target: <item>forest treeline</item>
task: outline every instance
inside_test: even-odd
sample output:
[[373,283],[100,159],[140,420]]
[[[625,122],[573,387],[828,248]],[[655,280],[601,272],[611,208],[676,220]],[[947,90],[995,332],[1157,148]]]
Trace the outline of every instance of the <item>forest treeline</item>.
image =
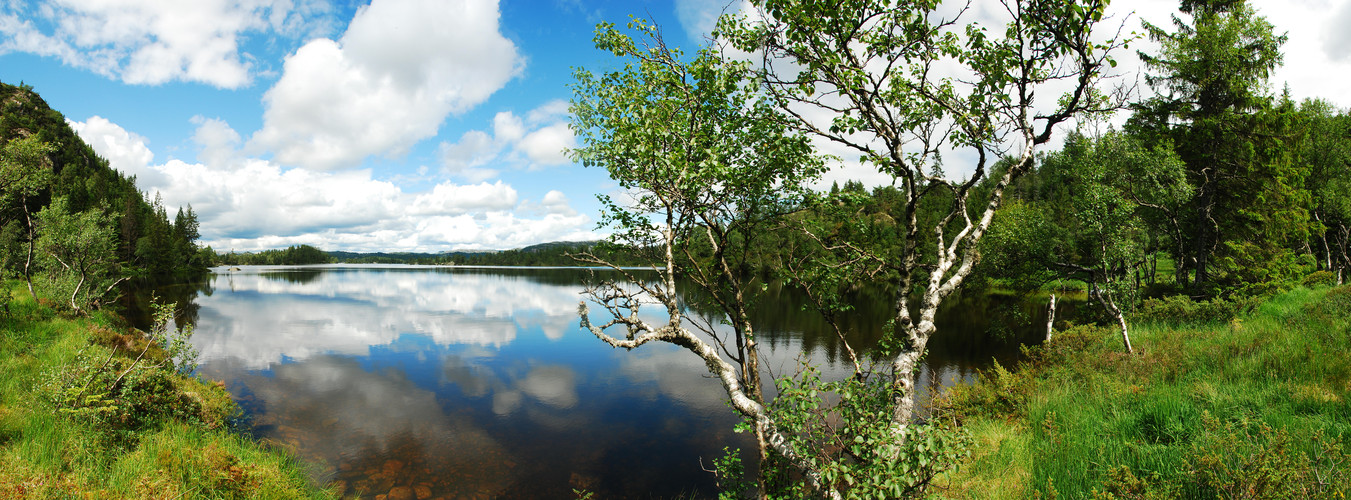
[[113,169],[76,135],[59,112],[54,110],[29,86],[0,83],[0,222],[0,272],[6,278],[16,277],[25,280],[31,293],[80,310],[107,302],[123,282],[162,283],[191,279],[204,273],[215,252],[197,246],[199,231],[197,216],[189,204],[170,215],[158,194],[151,198],[136,188],[135,179]]
[[640,265],[645,262],[636,256],[637,252],[629,247],[598,241],[584,242],[554,242],[501,251],[460,251],[436,253],[398,252],[387,253],[383,252],[367,253],[343,251],[326,251],[310,245],[294,245],[286,248],[243,253],[230,252],[214,255],[213,265],[303,265],[336,263],[357,264],[383,264],[559,267],[586,265],[574,256],[583,252],[599,253],[611,258],[620,265]]

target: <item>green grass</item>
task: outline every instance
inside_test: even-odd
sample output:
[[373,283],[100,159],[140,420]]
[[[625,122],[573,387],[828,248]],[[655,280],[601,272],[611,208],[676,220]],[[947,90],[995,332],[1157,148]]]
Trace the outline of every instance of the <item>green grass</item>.
[[[0,442],[0,498],[331,498],[336,495],[309,484],[309,467],[283,451],[263,446],[228,428],[236,409],[227,392],[217,385],[179,375],[162,363],[163,353],[152,346],[146,360],[132,368],[131,360],[147,344],[138,332],[119,326],[118,318],[98,311],[91,317],[66,318],[31,299],[23,287],[9,282],[0,291],[9,295],[8,310],[0,309]],[[109,389],[118,374],[129,372],[113,391]],[[88,397],[102,395],[96,402]]]
[[991,370],[980,383],[951,390],[944,409],[963,419],[977,444],[970,460],[944,481],[954,485],[945,496],[973,498],[1040,497],[1085,498],[1228,498],[1250,494],[1263,498],[1344,498],[1351,490],[1351,287],[1295,290],[1275,297],[1226,321],[1208,317],[1190,324],[1158,321],[1136,324],[1131,336],[1139,355],[1122,353],[1117,330],[1083,326],[1059,333],[1050,345],[1029,351],[1030,361],[1013,371]]

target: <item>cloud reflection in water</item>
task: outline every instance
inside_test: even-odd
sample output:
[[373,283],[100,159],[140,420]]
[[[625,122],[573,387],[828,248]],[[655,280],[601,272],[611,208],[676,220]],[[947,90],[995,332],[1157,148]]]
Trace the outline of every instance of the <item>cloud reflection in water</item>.
[[[582,275],[574,271],[564,278],[543,278],[499,272],[470,273],[349,269],[276,276],[254,272],[215,277],[215,290],[196,299],[200,308],[194,342],[203,354],[202,373],[226,381],[252,412],[260,436],[293,445],[303,456],[330,464],[330,477],[344,482],[347,493],[373,496],[400,487],[423,487],[439,495],[566,497],[578,484],[615,497],[711,488],[710,478],[698,468],[740,437],[730,432],[736,418],[722,402],[720,385],[707,378],[702,363],[672,345],[656,345],[633,352],[615,351],[577,328],[576,310]],[[643,464],[642,470],[674,470],[679,472],[638,482],[612,476],[614,463]]]

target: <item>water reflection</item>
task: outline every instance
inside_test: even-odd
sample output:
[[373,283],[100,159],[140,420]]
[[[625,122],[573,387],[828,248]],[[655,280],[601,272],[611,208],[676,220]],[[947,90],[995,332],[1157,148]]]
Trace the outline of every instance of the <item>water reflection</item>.
[[501,493],[515,479],[509,464],[515,462],[508,451],[469,417],[443,411],[435,392],[420,387],[397,369],[369,371],[354,359],[334,356],[319,356],[307,361],[277,365],[267,374],[249,375],[243,382],[259,405],[255,422],[262,434],[299,449],[306,455],[338,463],[338,479],[350,482],[351,491],[387,492],[398,486],[441,492],[453,486],[455,490],[481,492],[494,496]]
[[[211,378],[223,380],[250,414],[258,436],[287,444],[309,459],[329,465],[321,479],[338,481],[349,495],[568,498],[573,488],[586,488],[605,498],[656,497],[713,493],[712,477],[700,469],[727,446],[751,448],[748,437],[731,433],[737,418],[725,403],[722,391],[698,358],[672,345],[651,345],[629,352],[611,349],[577,327],[576,308],[586,271],[567,269],[455,269],[406,266],[323,266],[302,268],[251,267],[235,272],[220,270],[206,286],[186,290],[196,324],[195,345],[203,355],[199,370]],[[825,367],[826,376],[843,375],[848,368],[838,338],[812,313],[805,312],[791,290],[771,286],[754,319],[765,347],[764,365],[771,376],[791,375],[801,355]],[[989,319],[971,311],[988,309],[1001,298],[975,297],[940,319],[944,333],[934,338],[920,384],[931,389],[971,374],[974,367],[1017,352],[1017,343],[1030,338],[1027,332],[990,337]],[[874,344],[888,313],[885,294],[860,294],[857,312],[846,319],[852,345],[863,349]],[[1035,322],[1035,304],[1024,312]]]
[[[204,299],[197,328],[198,346],[205,360],[231,358],[257,370],[284,359],[301,360],[323,353],[365,355],[371,346],[388,345],[404,332],[428,335],[437,344],[505,345],[516,338],[518,329],[541,330],[549,339],[557,339],[576,322],[577,287],[544,285],[526,278],[475,273],[460,274],[375,268],[291,271],[265,269],[255,273],[241,272],[213,276],[212,283],[220,293]],[[279,278],[296,274],[302,278]]]

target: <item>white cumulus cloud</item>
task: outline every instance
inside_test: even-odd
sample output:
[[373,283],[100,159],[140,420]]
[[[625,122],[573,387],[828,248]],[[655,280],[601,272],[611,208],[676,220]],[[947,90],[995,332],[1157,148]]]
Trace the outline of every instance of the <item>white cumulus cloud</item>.
[[576,146],[575,139],[572,131],[566,123],[556,123],[534,131],[522,138],[518,146],[519,150],[526,156],[533,165],[561,165],[569,162],[566,151]]
[[155,156],[148,146],[148,142],[144,137],[130,132],[106,119],[96,115],[83,122],[66,121],[78,135],[79,135],[102,157],[106,159],[117,169],[128,175],[136,176],[140,185],[162,185],[166,180],[160,171],[150,168]]
[[240,38],[247,33],[301,33],[313,19],[320,18],[325,9],[312,1],[260,0],[245,2],[222,0],[49,0],[38,2],[9,2],[0,7],[0,53],[23,52],[60,59],[64,64],[84,69],[131,84],[160,84],[175,81],[198,82],[222,88],[246,87],[252,81],[253,69],[249,55],[240,51]]
[[424,192],[410,192],[390,182],[373,178],[369,170],[320,172],[299,168],[286,168],[273,161],[243,156],[237,148],[239,137],[223,120],[196,117],[194,139],[200,147],[197,164],[174,159],[158,164],[144,138],[96,115],[82,122],[69,122],[79,135],[118,170],[137,177],[138,187],[149,193],[159,192],[170,212],[190,203],[199,217],[204,243],[221,250],[252,251],[304,243],[332,250],[432,252],[461,249],[509,249],[550,241],[599,239],[589,228],[592,220],[571,207],[565,194],[549,191],[540,203],[522,199],[513,186],[501,181],[471,184],[441,183]]
[[435,0],[376,0],[358,11],[341,40],[315,39],[286,58],[282,77],[264,96],[263,128],[252,136],[252,145],[271,151],[279,162],[319,170],[349,168],[371,155],[398,156],[423,139],[435,135],[446,117],[480,104],[520,72],[524,63],[514,44],[499,32],[499,14],[496,0],[470,0],[454,2]]
[[566,150],[576,147],[575,137],[567,122],[567,101],[552,100],[527,113],[524,119],[510,111],[499,112],[492,119],[492,134],[481,130],[472,130],[463,134],[457,142],[443,142],[440,147],[444,173],[472,181],[489,179],[497,174],[497,170],[484,166],[495,165],[506,167],[533,169],[570,164]]

